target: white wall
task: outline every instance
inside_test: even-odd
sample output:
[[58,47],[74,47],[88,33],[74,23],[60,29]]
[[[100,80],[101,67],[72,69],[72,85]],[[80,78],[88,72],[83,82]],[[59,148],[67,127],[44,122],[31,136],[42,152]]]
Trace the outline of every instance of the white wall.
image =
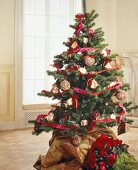
[[0,65],[14,65],[14,6],[15,8],[14,0],[0,0]]
[[15,117],[14,108],[14,43],[14,33],[15,29],[14,27],[15,17],[14,12],[15,14],[15,4],[14,0],[0,0],[0,129],[7,128],[13,128],[14,126]]
[[94,9],[98,12],[100,16],[99,17],[96,21],[97,27],[102,27],[105,32],[105,37],[106,41],[109,45],[110,48],[114,51],[121,54],[124,53],[138,53],[138,44],[137,46],[138,33],[137,28],[138,30],[138,1],[136,0],[90,0],[86,0],[87,4],[87,8],[89,12],[90,11]]
[[87,10],[89,11],[96,10],[96,11],[99,15],[99,17],[95,20],[96,24],[95,28],[99,27],[102,27],[104,32],[105,32],[105,42],[109,44],[109,48],[110,47],[112,51],[116,51],[116,20],[116,0],[86,0],[87,4]]
[[138,0],[117,0],[117,36],[117,51],[120,53],[136,53],[138,54],[138,18]]

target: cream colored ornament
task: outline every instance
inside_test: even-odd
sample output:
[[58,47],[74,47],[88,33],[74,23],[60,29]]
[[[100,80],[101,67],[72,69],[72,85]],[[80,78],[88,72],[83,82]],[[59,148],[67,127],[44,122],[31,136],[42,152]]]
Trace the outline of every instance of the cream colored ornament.
[[72,98],[71,98],[66,101],[67,105],[70,105],[68,106],[72,105]]
[[81,72],[79,73],[86,74],[87,70],[85,68],[81,67],[79,69],[77,69]]
[[101,55],[102,53],[105,58],[107,56],[107,52],[106,49],[104,49],[101,51]]
[[111,82],[109,86],[107,87],[111,87],[115,85],[116,85],[117,82]]
[[61,89],[64,91],[71,89],[70,88],[70,84],[67,80],[63,80],[60,84]]
[[54,114],[52,113],[50,114],[45,118],[50,122],[53,121],[54,118]]
[[87,126],[88,124],[88,120],[82,120],[81,122],[81,126]]
[[72,43],[74,44],[71,45],[71,48],[76,49],[74,48],[78,47],[78,43],[76,41]]
[[110,63],[108,62],[105,66],[105,68],[110,69],[112,69],[112,67]]
[[97,81],[93,79],[90,87],[93,89],[95,89],[98,85]]
[[111,114],[110,117],[112,119],[116,119],[116,118],[115,114]]
[[83,43],[86,44],[88,43],[88,38],[86,37],[83,38]]

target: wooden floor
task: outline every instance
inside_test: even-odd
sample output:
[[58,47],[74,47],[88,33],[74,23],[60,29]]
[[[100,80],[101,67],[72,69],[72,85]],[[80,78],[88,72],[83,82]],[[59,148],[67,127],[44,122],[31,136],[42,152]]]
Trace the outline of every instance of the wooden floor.
[[[42,135],[36,136],[32,135],[32,129],[26,129],[22,130],[17,130],[1,131],[0,134],[0,170],[35,170],[32,166],[37,159],[40,153],[41,154],[45,154],[48,148],[48,142],[51,136],[51,133],[48,134],[44,133],[40,134]],[[138,161],[138,128],[132,128],[125,134],[118,137],[123,140],[126,143],[130,145],[130,151],[136,158]]]

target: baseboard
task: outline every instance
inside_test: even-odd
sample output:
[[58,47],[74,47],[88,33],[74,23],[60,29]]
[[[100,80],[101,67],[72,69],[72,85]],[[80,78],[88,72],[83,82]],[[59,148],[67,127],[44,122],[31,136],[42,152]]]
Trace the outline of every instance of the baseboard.
[[7,122],[5,123],[0,123],[0,130],[6,130],[11,129],[15,129],[15,122]]

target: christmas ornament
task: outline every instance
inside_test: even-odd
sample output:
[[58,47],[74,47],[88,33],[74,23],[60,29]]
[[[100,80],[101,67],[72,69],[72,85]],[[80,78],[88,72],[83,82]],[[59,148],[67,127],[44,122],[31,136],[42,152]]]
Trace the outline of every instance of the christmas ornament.
[[118,100],[122,100],[126,98],[126,93],[122,90],[118,90],[115,95]]
[[66,80],[65,80],[61,82],[60,85],[61,89],[64,91],[71,89],[70,88],[70,83]]
[[54,114],[52,113],[50,114],[45,118],[50,122],[54,120]]
[[78,69],[80,72],[80,73],[85,74],[86,74],[87,70],[84,68],[82,67]]
[[110,69],[112,69],[112,67],[110,63],[108,62],[105,66],[105,68]]
[[87,66],[90,66],[94,64],[95,63],[95,59],[94,56],[90,56],[88,55],[84,57],[84,61]]
[[83,43],[86,44],[88,43],[88,38],[86,37],[83,38]]
[[75,146],[79,146],[82,141],[82,138],[80,136],[76,136],[72,138],[72,144]]
[[90,88],[95,89],[98,85],[97,81],[93,79],[88,79],[87,84],[87,86],[90,86]]
[[101,53],[104,57],[108,57],[106,56],[109,55],[111,51],[112,50],[110,50],[106,48],[102,50],[101,49],[100,55]]
[[60,92],[58,87],[57,86],[55,82],[52,86],[52,88],[50,92],[52,92],[54,94],[58,94]]
[[87,126],[88,124],[88,120],[82,120],[81,122],[81,126]]
[[77,42],[75,41],[74,41],[71,46],[72,49],[75,49],[79,47]]
[[116,119],[116,118],[115,114],[111,114],[110,117],[112,119]]
[[72,98],[71,98],[66,101],[67,105],[70,105],[68,106],[72,105]]
[[112,87],[112,86],[116,85],[117,82],[111,82],[108,87]]

